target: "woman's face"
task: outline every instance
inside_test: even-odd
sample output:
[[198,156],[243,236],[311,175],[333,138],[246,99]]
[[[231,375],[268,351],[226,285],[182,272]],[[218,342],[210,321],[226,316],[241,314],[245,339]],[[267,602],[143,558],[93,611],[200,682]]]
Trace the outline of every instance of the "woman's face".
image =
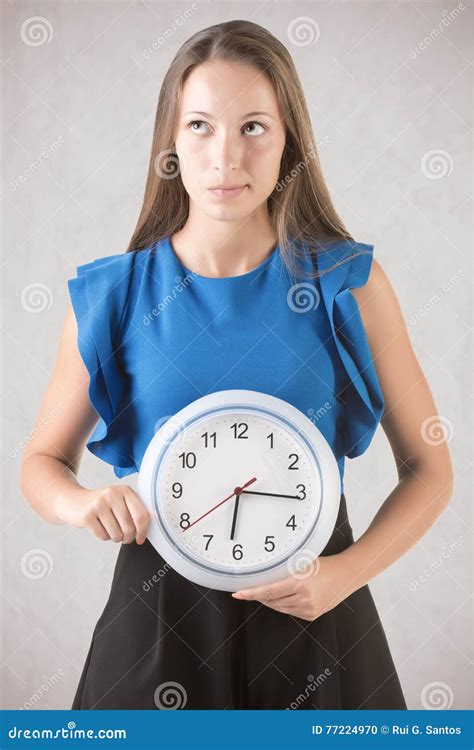
[[[175,144],[181,167],[181,177],[190,200],[190,210],[197,209],[210,218],[221,221],[232,221],[244,219],[264,204],[276,185],[285,143],[285,130],[272,84],[260,70],[251,65],[220,60],[214,60],[199,65],[191,72],[184,85],[176,133]],[[216,185],[239,186],[240,190],[224,191],[212,190]]]

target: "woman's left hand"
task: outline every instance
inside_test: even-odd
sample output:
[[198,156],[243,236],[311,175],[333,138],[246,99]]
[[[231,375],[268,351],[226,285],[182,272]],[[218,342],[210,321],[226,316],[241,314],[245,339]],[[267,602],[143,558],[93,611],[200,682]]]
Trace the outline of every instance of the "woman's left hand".
[[295,571],[288,577],[275,583],[241,590],[232,594],[235,599],[256,600],[277,611],[293,615],[305,620],[312,621],[333,608],[354,592],[350,585],[352,577],[340,553],[330,556],[321,556],[301,570]]

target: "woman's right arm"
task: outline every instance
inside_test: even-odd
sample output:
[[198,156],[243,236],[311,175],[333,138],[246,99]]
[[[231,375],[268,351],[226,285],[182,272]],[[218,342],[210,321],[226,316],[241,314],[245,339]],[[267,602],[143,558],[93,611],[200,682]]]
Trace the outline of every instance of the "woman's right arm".
[[134,490],[127,485],[113,485],[97,489],[88,489],[78,483],[77,476],[82,455],[89,436],[98,420],[98,416],[90,403],[88,395],[89,374],[80,354],[77,342],[78,330],[73,308],[70,304],[62,329],[55,366],[40,406],[35,425],[31,433],[29,442],[24,452],[21,471],[21,489],[25,498],[34,510],[45,520],[54,524],[68,524],[89,529],[98,539],[129,542],[135,538],[138,543],[142,543],[146,537],[149,513]]

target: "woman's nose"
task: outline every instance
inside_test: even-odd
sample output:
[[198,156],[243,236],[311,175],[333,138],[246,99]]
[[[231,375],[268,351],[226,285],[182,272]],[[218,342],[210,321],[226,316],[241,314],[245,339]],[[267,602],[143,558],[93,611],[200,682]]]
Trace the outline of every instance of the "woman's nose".
[[211,157],[212,166],[222,171],[230,170],[234,170],[238,168],[242,159],[242,146],[232,134],[227,134],[216,137],[211,147]]

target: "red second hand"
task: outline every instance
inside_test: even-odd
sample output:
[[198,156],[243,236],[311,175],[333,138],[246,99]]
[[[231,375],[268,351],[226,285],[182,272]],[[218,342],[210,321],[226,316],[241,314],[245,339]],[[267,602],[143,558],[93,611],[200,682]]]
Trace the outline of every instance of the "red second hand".
[[241,494],[242,490],[250,485],[258,479],[255,476],[241,487],[236,487],[233,493],[220,502],[194,521],[187,527],[182,531],[185,531],[210,513],[218,507],[236,495]]

